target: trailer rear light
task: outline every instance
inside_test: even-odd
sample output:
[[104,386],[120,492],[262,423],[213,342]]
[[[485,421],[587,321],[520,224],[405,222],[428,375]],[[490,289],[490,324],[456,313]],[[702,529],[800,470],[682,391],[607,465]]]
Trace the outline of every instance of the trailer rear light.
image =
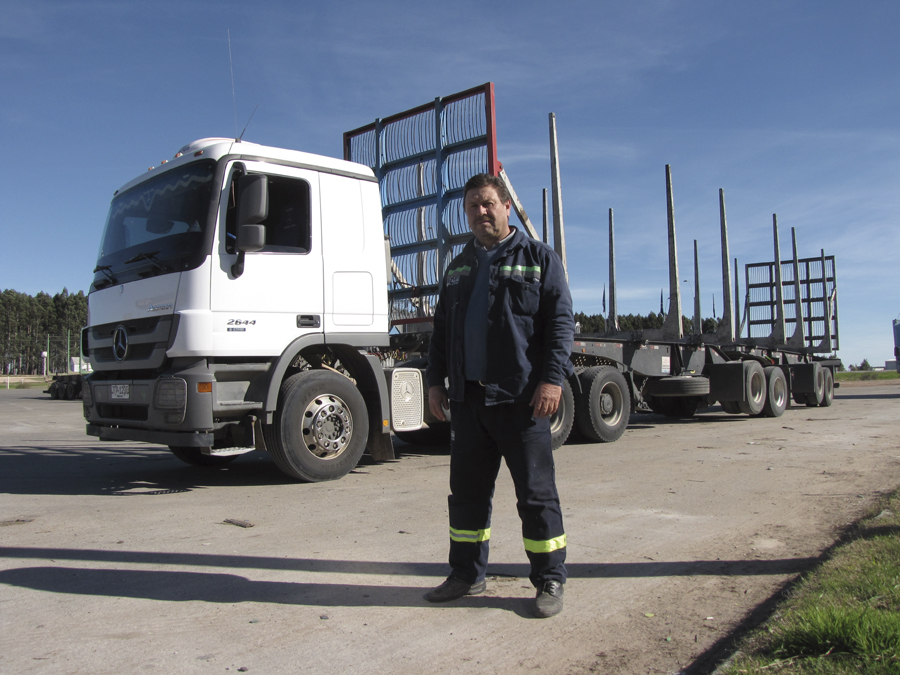
[[197,393],[212,393],[212,382],[198,382],[197,387]]

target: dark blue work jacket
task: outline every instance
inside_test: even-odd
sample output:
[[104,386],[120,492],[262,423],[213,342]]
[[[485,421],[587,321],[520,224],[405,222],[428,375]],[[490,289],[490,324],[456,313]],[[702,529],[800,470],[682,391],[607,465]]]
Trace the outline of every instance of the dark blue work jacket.
[[[487,366],[485,402],[489,405],[514,401],[530,401],[539,381],[562,386],[565,379],[573,373],[570,357],[575,329],[572,302],[561,259],[549,246],[529,238],[513,227],[513,239],[491,262],[487,319]],[[451,263],[444,277],[434,318],[434,330],[430,343],[426,376],[428,386],[444,386],[445,377],[449,378],[448,397],[458,402],[464,400],[464,324],[478,266],[474,237]]]

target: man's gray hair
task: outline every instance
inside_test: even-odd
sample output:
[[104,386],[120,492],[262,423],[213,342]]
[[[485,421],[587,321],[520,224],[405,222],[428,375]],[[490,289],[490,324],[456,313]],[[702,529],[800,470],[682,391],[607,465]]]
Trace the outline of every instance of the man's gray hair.
[[464,193],[464,202],[469,190],[475,190],[487,187],[491,187],[495,189],[500,200],[504,203],[511,201],[511,197],[504,183],[499,177],[484,173],[473,175],[465,184]]

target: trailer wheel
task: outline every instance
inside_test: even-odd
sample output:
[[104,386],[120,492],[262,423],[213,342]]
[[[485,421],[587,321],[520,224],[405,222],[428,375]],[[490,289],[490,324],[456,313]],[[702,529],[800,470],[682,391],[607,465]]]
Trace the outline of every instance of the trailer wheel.
[[54,381],[49,384],[48,392],[51,399],[54,400],[58,398],[58,381]]
[[705,396],[709,394],[709,381],[706,377],[684,376],[669,377],[649,379],[644,388],[645,393],[654,397],[673,397],[696,396]]
[[201,448],[197,447],[177,446],[169,446],[170,451],[179,459],[184,462],[191,465],[205,467],[217,467],[225,465],[236,459],[239,455],[220,456],[208,455],[203,453]]
[[369,423],[367,409],[362,395],[352,382],[343,375],[324,370],[312,370],[298,373],[285,380],[280,389],[278,409],[275,413],[273,425],[266,427],[266,442],[276,464],[281,471],[301,481],[312,482],[337,479],[347,474],[356,466],[366,447]]
[[780,417],[784,412],[788,404],[788,396],[787,381],[781,368],[776,366],[768,366],[764,370],[767,388],[765,401],[761,414],[768,417]]
[[824,383],[823,396],[820,406],[823,407],[829,407],[832,405],[834,398],[834,381],[832,371],[827,368],[823,368],[825,381]]
[[562,386],[563,390],[557,411],[550,417],[550,421],[552,448],[554,451],[563,445],[566,441],[571,433],[575,420],[576,415],[575,410],[575,399],[572,387],[568,380],[565,380]]
[[757,415],[762,411],[766,398],[766,381],[765,372],[762,365],[756,361],[751,360],[743,361],[744,389],[746,393],[746,400],[740,402],[740,408],[743,413],[750,415]]
[[627,383],[624,377],[616,368],[609,366],[598,366],[587,369],[579,374],[582,392],[576,403],[577,411],[575,418],[580,432],[590,440],[597,442],[613,442],[619,439],[627,427],[631,410],[631,401]]
[[720,405],[723,411],[729,414],[733,415],[742,414],[742,410],[738,401],[719,401]]
[[74,382],[68,382],[65,386],[65,396],[66,400],[76,400],[76,386]]
[[[823,405],[825,395],[826,381],[825,373],[830,371],[820,366],[817,362],[814,368],[814,383],[815,391],[806,395],[806,404],[809,408]],[[833,378],[832,380],[832,389],[833,387]]]

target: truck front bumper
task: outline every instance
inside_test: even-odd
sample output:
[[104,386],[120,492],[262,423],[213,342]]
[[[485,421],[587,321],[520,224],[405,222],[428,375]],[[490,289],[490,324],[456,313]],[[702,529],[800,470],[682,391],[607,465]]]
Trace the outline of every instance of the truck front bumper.
[[95,372],[84,382],[83,408],[87,422],[86,433],[104,440],[127,440],[188,447],[208,447],[214,444],[213,388],[215,379],[204,360],[172,368],[154,379],[123,379],[124,373],[114,373],[114,379],[105,379],[105,372]]

